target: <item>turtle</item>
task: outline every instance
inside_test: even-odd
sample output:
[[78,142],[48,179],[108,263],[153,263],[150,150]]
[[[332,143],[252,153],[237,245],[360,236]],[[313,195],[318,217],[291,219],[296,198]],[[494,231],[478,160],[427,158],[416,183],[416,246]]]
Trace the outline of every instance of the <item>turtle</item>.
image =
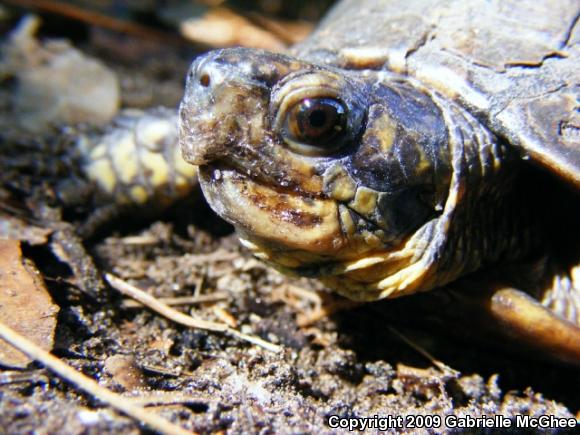
[[510,1],[344,0],[335,5],[309,38],[283,54],[238,47],[215,50],[195,59],[189,71],[184,96],[179,109],[179,141],[185,161],[198,166],[201,189],[213,210],[236,228],[242,244],[261,259],[285,273],[316,278],[350,299],[372,301],[424,292],[454,292],[453,308],[470,324],[472,312],[480,312],[484,322],[518,339],[522,344],[569,363],[580,364],[580,24],[580,4],[573,0],[530,0]]
[[128,218],[132,221],[157,217],[178,202],[181,208],[189,200],[195,201],[197,188],[196,167],[188,164],[182,158],[178,144],[177,111],[173,108],[159,106],[143,110],[131,108],[122,110],[103,128],[89,128],[85,126],[75,126],[62,134],[64,142],[73,142],[58,158],[67,162],[63,165],[69,173],[60,180],[54,190],[58,199],[58,204],[68,209],[78,206],[88,206],[91,210],[87,218],[77,224],[77,233],[84,239],[92,238],[116,218]]
[[[177,114],[174,109],[158,106],[148,110],[128,109],[121,111],[103,131],[77,134],[73,151],[84,179],[95,185],[100,202],[117,206],[132,206],[136,208],[153,205],[157,209],[161,209],[189,195],[197,184],[195,176],[196,168],[182,160],[177,141]],[[66,189],[60,187],[59,192],[62,197]]]

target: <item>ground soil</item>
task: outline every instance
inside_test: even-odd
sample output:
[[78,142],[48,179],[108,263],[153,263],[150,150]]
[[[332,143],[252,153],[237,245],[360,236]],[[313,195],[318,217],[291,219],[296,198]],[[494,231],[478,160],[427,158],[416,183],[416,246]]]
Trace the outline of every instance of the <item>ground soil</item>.
[[[93,293],[84,291],[74,268],[58,259],[49,242],[34,246],[24,243],[24,254],[36,264],[60,310],[53,353],[109,389],[150,403],[152,410],[190,430],[202,433],[226,431],[230,433],[330,433],[329,416],[356,417],[426,415],[469,417],[498,414],[512,419],[517,415],[574,417],[580,412],[579,369],[541,360],[519,351],[517,343],[510,343],[511,352],[489,343],[484,346],[471,339],[457,339],[422,324],[411,301],[389,301],[352,307],[312,280],[284,277],[256,260],[240,247],[231,228],[210,211],[200,194],[157,217],[137,224],[128,214],[105,225],[83,246],[96,265],[95,273],[111,272],[158,297],[223,294],[224,300],[188,307],[197,317],[232,323],[237,329],[283,346],[279,354],[223,334],[182,327],[144,308],[127,307],[126,299],[107,286]],[[6,368],[0,372],[0,433],[140,433],[144,427],[80,392],[39,365],[33,364],[23,371]],[[103,57],[129,83],[124,90],[125,105],[151,93],[144,88],[164,89],[154,100],[146,100],[145,105],[176,103],[189,60],[180,54],[165,60],[128,65]],[[2,168],[3,199],[7,205],[18,192],[18,203],[37,218],[58,182],[59,173]],[[90,204],[78,211],[63,210],[64,220],[76,224],[90,213]],[[434,429],[406,429],[412,433],[444,432],[444,421]],[[4,150],[24,153],[24,147],[3,141]],[[8,99],[11,89],[7,83],[1,95]],[[468,433],[488,433],[489,429],[470,429]],[[322,306],[330,313],[317,318]],[[152,80],[162,80],[162,86],[151,86]]]

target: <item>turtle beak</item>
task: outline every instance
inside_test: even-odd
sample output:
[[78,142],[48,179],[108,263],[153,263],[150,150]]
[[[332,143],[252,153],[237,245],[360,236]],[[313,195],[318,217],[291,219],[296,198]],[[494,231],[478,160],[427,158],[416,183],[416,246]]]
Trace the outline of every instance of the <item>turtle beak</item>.
[[197,59],[192,65],[189,72],[184,96],[180,106],[180,143],[184,159],[192,164],[203,165],[225,160],[236,161],[268,139],[267,127],[268,123],[269,103],[273,87],[292,70],[300,70],[305,65],[288,57],[259,50],[239,48],[212,51]]
[[211,52],[197,59],[192,65],[189,72],[184,96],[180,106],[180,143],[185,161],[197,165],[202,165],[225,160],[234,160],[242,154],[242,149],[251,143],[258,143],[263,133],[270,91],[270,82],[278,78],[279,72],[275,70],[264,73],[260,69],[263,63],[264,52],[246,49],[225,49]]
[[224,75],[223,66],[214,61],[215,54],[211,53],[197,59],[192,65],[189,72],[184,96],[179,109],[179,133],[181,149],[185,160],[194,165],[203,165],[225,157],[227,153],[227,148],[215,138],[215,134],[223,128],[223,119],[220,120],[212,106],[215,99],[216,88],[224,84]]

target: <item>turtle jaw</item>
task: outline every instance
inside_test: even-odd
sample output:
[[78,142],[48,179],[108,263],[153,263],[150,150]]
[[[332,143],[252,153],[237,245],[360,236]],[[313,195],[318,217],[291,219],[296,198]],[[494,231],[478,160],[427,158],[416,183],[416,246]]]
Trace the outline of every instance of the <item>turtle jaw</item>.
[[201,166],[199,172],[200,184],[206,198],[213,210],[235,227],[243,245],[257,257],[285,274],[316,277],[345,296],[355,300],[368,301],[414,293],[420,285],[432,286],[428,279],[430,267],[413,261],[418,249],[413,240],[408,240],[392,251],[373,248],[345,234],[339,203],[331,199],[313,198],[277,189],[227,167],[213,164]]
[[281,262],[282,266],[292,268],[300,266],[306,257],[314,257],[332,255],[342,248],[345,244],[338,216],[337,204],[332,200],[310,197],[276,188],[222,165],[211,164],[201,166],[199,174],[200,183],[205,196],[213,210],[226,220],[235,226],[242,239],[255,246],[254,253],[259,257],[270,261]]
[[423,276],[428,274],[430,268],[419,263],[415,264],[413,260],[419,249],[411,239],[391,251],[370,246],[360,237],[352,238],[345,233],[345,222],[341,216],[340,203],[331,199],[311,197],[275,188],[259,179],[250,177],[223,165],[211,164],[201,166],[199,172],[200,184],[206,198],[213,210],[235,227],[243,245],[257,257],[284,273],[301,276],[316,277],[345,296],[356,300],[367,301],[413,293],[420,284],[431,285]]

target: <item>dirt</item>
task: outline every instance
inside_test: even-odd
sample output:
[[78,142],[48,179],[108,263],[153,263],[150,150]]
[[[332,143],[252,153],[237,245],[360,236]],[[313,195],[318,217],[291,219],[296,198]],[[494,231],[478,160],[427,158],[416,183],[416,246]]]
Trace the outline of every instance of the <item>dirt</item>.
[[[484,346],[473,340],[459,340],[421,323],[412,298],[351,307],[314,281],[284,277],[256,260],[240,247],[230,227],[211,212],[199,192],[187,203],[179,204],[156,219],[135,223],[129,214],[113,221],[82,245],[96,267],[93,274],[111,273],[160,298],[222,293],[226,299],[183,308],[203,319],[226,322],[243,332],[282,346],[284,351],[276,353],[223,334],[181,327],[143,307],[128,307],[125,299],[107,285],[93,294],[83,289],[81,271],[94,267],[90,262],[75,270],[76,257],[64,263],[50,243],[23,244],[23,254],[37,265],[55,302],[60,306],[53,353],[105,387],[150,405],[149,409],[190,430],[202,433],[327,433],[344,431],[329,427],[329,417],[369,418],[393,434],[404,428],[412,433],[439,433],[470,418],[498,415],[510,419],[515,434],[516,416],[580,417],[579,369],[541,361],[519,352],[516,344],[508,344],[511,353],[495,345]],[[147,429],[80,392],[35,363],[20,371],[5,367],[0,373],[0,433],[140,433]],[[63,231],[55,222],[73,223],[72,228],[91,213],[90,203],[73,210],[61,210],[53,197],[62,173],[25,165],[7,169],[5,156],[32,156],[31,148],[55,147],[59,140],[56,134],[43,140],[23,138],[21,143],[3,141],[2,211],[10,215],[15,207],[42,228],[47,205],[51,205],[51,225],[74,244],[74,232]],[[162,102],[172,101],[181,85],[179,67],[184,75],[189,60],[175,54],[171,77],[159,73],[160,62],[147,62],[153,72],[148,75],[142,65],[116,65],[104,55],[104,60],[125,78],[124,101],[139,100],[140,89],[152,89],[151,80],[163,80]],[[461,429],[468,433],[490,433],[490,429]],[[155,103],[155,96],[145,91],[147,105]],[[321,307],[330,313],[317,320]],[[5,84],[3,98],[10,94],[10,88]],[[410,428],[411,423],[428,427]],[[139,74],[130,76],[133,67]],[[0,106],[7,111],[5,100]]]

